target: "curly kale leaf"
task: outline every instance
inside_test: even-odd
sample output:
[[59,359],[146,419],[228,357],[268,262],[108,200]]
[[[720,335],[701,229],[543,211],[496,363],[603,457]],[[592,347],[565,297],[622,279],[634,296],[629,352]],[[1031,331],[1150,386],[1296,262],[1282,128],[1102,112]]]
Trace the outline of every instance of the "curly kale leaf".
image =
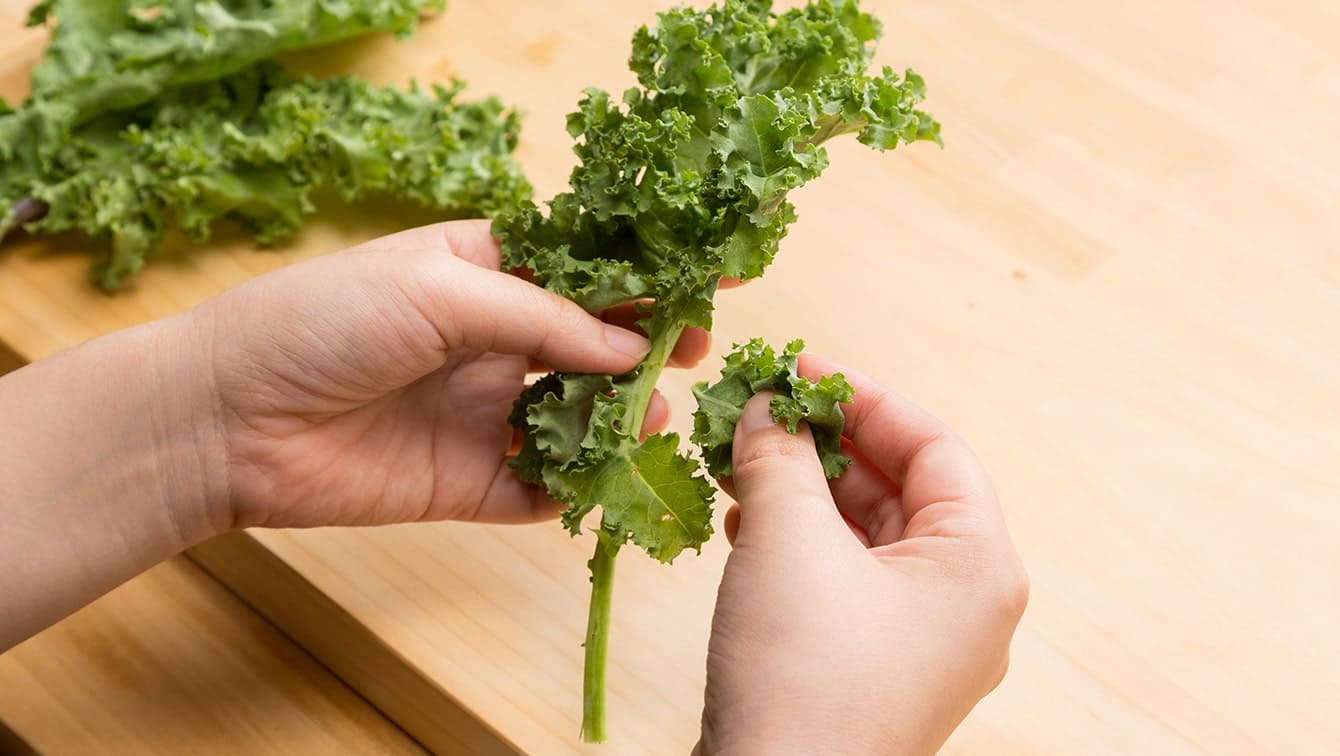
[[568,504],[562,523],[576,535],[584,517],[598,505],[602,507],[602,526],[622,542],[630,539],[660,561],[669,562],[686,548],[698,549],[711,535],[712,485],[699,474],[696,462],[679,453],[676,434],[657,434],[639,443],[626,426],[626,405],[616,400],[627,384],[602,375],[550,374],[531,387],[517,403],[511,421],[524,432],[525,442],[514,464],[522,480],[544,484],[554,498]]
[[288,0],[279,3],[248,0],[48,0],[34,7],[28,17],[29,26],[56,20],[46,54],[32,72],[31,104],[45,110],[59,128],[65,131],[103,113],[132,108],[148,102],[168,88],[220,79],[282,52],[324,44],[375,31],[411,32],[422,12],[441,10],[445,0]]
[[510,265],[532,271],[538,282],[594,311],[647,296],[679,309],[671,319],[704,326],[710,321],[710,300],[718,277],[754,278],[764,272],[795,214],[786,194],[819,175],[829,162],[822,143],[846,133],[880,150],[919,140],[939,140],[939,124],[915,107],[924,96],[924,83],[915,73],[867,72],[880,24],[850,1],[825,0],[777,14],[765,0],[740,0],[702,11],[683,9],[662,13],[656,29],[642,28],[635,36],[630,64],[641,85],[618,98],[591,88],[567,122],[580,163],[570,176],[571,191],[551,199],[548,214],[530,204],[496,223]]
[[19,183],[14,175],[31,176],[50,173],[76,128],[101,116],[143,107],[173,88],[212,82],[243,71],[278,53],[328,43],[376,31],[411,32],[422,12],[442,9],[444,0],[296,0],[276,3],[253,0],[45,0],[32,7],[26,23],[33,26],[55,21],[44,57],[31,72],[31,94],[22,107],[8,112],[0,106],[0,175],[9,180],[0,186],[0,237],[15,221],[10,208],[27,197],[10,194]]
[[698,382],[693,391],[699,405],[694,414],[694,431],[690,440],[699,446],[710,475],[731,476],[732,445],[737,423],[747,401],[762,390],[776,392],[769,406],[773,418],[795,433],[801,420],[809,425],[826,478],[834,478],[846,471],[851,461],[840,449],[844,419],[840,404],[852,401],[855,392],[840,373],[812,381],[797,374],[797,358],[805,346],[802,340],[791,341],[780,354],[758,338],[737,346],[728,356],[719,381],[713,384]]
[[496,98],[473,103],[456,102],[459,86],[424,91],[374,87],[353,77],[289,80],[275,63],[263,63],[219,81],[173,89],[141,108],[100,117],[76,129],[35,171],[7,173],[0,179],[0,201],[7,206],[24,198],[40,199],[51,208],[45,218],[26,225],[33,232],[77,231],[113,242],[111,256],[95,270],[96,281],[109,290],[140,268],[171,222],[195,239],[205,240],[217,219],[238,221],[266,245],[294,233],[313,209],[311,193],[325,186],[351,200],[370,195],[393,196],[458,215],[486,214],[529,197],[530,188],[512,158],[519,122]]

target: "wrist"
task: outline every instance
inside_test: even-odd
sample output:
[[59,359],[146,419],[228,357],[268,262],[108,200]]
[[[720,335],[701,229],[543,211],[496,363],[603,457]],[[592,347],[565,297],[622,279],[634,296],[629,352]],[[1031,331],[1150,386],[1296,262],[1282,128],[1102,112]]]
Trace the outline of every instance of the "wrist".
[[0,650],[37,631],[135,574],[231,526],[216,491],[221,447],[209,401],[208,360],[202,360],[199,339],[191,338],[189,318],[179,318],[120,331],[43,360],[0,379],[0,517],[13,526],[0,530],[0,615],[13,619],[0,625]]
[[150,402],[146,408],[151,414],[151,437],[144,442],[157,462],[153,475],[162,494],[162,503],[176,524],[182,550],[234,528],[235,519],[228,493],[226,440],[223,433],[213,365],[213,334],[207,309],[197,308],[179,315],[141,326],[148,351],[145,379]]

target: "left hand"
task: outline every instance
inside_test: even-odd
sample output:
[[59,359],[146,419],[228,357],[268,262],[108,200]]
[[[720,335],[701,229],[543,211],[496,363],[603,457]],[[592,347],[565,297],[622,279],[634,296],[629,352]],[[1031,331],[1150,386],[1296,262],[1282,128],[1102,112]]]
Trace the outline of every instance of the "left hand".
[[[443,518],[518,522],[553,516],[561,509],[538,488],[520,483],[506,463],[513,436],[506,419],[529,370],[554,369],[615,374],[631,370],[648,349],[646,339],[627,329],[635,319],[631,306],[604,314],[608,324],[563,298],[498,270],[500,253],[486,222],[456,222],[415,229],[261,276],[187,312],[95,339],[0,378],[0,520],[0,652],[170,555],[234,528],[377,524]],[[693,364],[710,346],[705,331],[682,336],[671,362]],[[652,430],[665,424],[665,402],[653,401],[647,417]]]
[[[617,374],[633,369],[647,349],[647,339],[629,330],[636,315],[630,307],[605,313],[606,323],[565,299],[499,271],[500,252],[486,222],[452,222],[410,230],[263,276],[206,304],[190,314],[211,354],[209,376],[223,449],[212,455],[225,469],[213,478],[227,483],[213,498],[233,526],[291,527],[376,524],[437,519],[524,522],[556,515],[561,508],[537,487],[520,482],[506,463],[514,437],[506,419],[530,369],[550,369]],[[682,337],[671,362],[683,366],[699,362],[710,347],[708,334],[698,329]],[[649,413],[649,431],[663,427],[669,412],[659,398]]]

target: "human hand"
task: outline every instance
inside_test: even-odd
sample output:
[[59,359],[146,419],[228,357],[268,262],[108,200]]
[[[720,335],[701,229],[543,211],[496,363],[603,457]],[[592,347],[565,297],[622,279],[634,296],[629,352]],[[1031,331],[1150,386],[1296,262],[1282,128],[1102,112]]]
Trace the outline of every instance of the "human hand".
[[[216,497],[235,526],[363,525],[437,519],[519,522],[555,516],[560,509],[540,488],[521,483],[505,463],[514,438],[506,420],[528,370],[549,369],[617,374],[632,369],[648,349],[646,339],[628,330],[636,316],[631,306],[608,312],[606,324],[569,301],[499,271],[499,250],[486,222],[455,222],[413,229],[260,277],[204,305],[194,317],[203,325],[202,342],[212,345],[212,385],[222,448],[217,455],[226,487]],[[670,362],[681,366],[697,363],[709,348],[708,334],[698,329],[682,337]],[[647,432],[662,428],[668,415],[664,401],[657,398],[649,411]]]
[[767,394],[754,397],[745,410],[734,437],[733,479],[724,483],[740,503],[727,513],[726,531],[733,545],[719,593],[709,649],[706,697],[699,753],[933,754],[975,704],[1001,681],[1006,670],[1010,640],[1027,602],[1028,578],[1009,538],[992,485],[967,446],[939,421],[861,375],[821,358],[803,355],[799,371],[809,378],[842,371],[855,389],[855,400],[846,408],[845,447],[854,460],[847,474],[826,483],[807,428],[794,436],[770,420]]

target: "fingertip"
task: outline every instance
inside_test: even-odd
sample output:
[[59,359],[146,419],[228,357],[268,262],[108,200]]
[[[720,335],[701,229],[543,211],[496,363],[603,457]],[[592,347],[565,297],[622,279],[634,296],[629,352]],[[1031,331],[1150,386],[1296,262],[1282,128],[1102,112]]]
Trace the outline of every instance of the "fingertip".
[[730,545],[734,547],[739,530],[740,520],[740,510],[738,504],[732,504],[725,514],[723,521],[723,530]]
[[543,487],[521,481],[509,466],[502,464],[498,469],[473,516],[466,518],[476,522],[504,524],[522,524],[550,520],[559,516],[566,506],[550,497]]
[[669,360],[670,365],[677,368],[691,368],[697,365],[710,353],[712,341],[711,334],[703,328],[687,328],[680,337],[673,350]]
[[776,425],[771,413],[770,404],[776,393],[770,391],[762,391],[750,398],[746,404],[737,423],[734,441],[737,446],[743,442],[748,442],[749,438],[758,432]]
[[542,492],[537,492],[531,500],[530,522],[543,522],[557,519],[567,507],[567,505],[554,499]]
[[668,401],[659,390],[655,389],[649,402],[640,435],[643,439],[652,434],[661,432],[668,425],[670,417],[670,406]]
[[501,247],[491,233],[491,222],[487,220],[471,219],[433,223],[408,229],[376,238],[354,248],[375,251],[406,250],[413,249],[448,253],[474,265],[496,271],[501,264]]
[[602,324],[602,330],[605,343],[614,351],[625,357],[640,361],[646,356],[650,349],[650,342],[646,337],[634,332],[618,326],[609,324]]
[[829,358],[807,351],[801,353],[798,357],[797,364],[798,372],[801,376],[811,380],[816,380],[821,377],[835,373],[842,373],[851,382],[853,377],[858,381],[869,383],[874,383],[861,372],[848,367]]
[[738,499],[735,488],[733,478],[728,476],[723,476],[716,479],[720,489],[733,499]]
[[500,242],[492,233],[492,222],[486,219],[469,219],[441,223],[439,232],[453,254],[475,265],[492,270],[500,269],[502,256]]
[[[698,364],[710,352],[712,340],[709,332],[702,328],[693,327],[685,329],[677,341],[668,359],[668,365],[678,368],[689,368]],[[616,306],[599,313],[599,318],[607,324],[619,327],[644,336],[648,306],[645,302],[634,302]]]

